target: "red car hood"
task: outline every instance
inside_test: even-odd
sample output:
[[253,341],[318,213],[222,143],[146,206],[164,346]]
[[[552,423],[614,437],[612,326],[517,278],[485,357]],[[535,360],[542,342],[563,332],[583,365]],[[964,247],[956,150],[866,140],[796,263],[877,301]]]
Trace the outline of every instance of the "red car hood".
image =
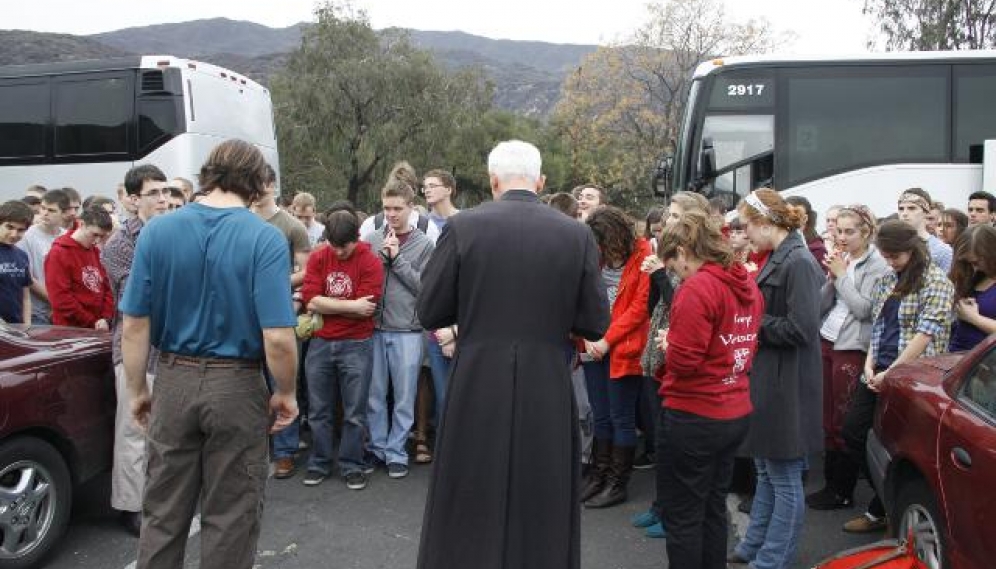
[[0,371],[21,369],[25,366],[32,366],[68,356],[75,357],[97,352],[111,352],[111,333],[87,329],[55,326],[33,326],[0,324]]

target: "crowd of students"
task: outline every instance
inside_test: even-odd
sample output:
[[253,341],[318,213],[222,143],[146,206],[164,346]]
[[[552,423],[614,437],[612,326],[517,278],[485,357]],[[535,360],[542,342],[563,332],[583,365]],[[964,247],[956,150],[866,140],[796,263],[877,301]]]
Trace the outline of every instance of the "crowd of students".
[[[650,537],[668,537],[668,557],[679,567],[718,567],[726,563],[750,563],[753,569],[787,568],[793,559],[806,509],[850,508],[884,372],[928,354],[970,349],[996,329],[996,197],[982,191],[970,195],[966,213],[932,202],[928,192],[914,187],[899,194],[894,219],[879,220],[863,205],[834,206],[825,213],[826,233],[817,234],[817,215],[804,198],[784,198],[768,188],[746,195],[729,222],[721,205],[684,191],[647,213],[641,233],[626,213],[610,205],[602,188],[587,185],[545,197],[545,202],[589,227],[598,245],[612,322],[601,340],[564,341],[567,359],[584,377],[577,402],[590,410],[593,438],[580,499],[587,508],[607,508],[625,501],[631,471],[641,465],[657,468],[656,500],[632,522]],[[406,476],[411,462],[432,462],[431,432],[440,426],[449,364],[460,342],[457,327],[424,331],[416,310],[423,270],[448,219],[455,214],[456,179],[443,169],[418,176],[408,163],[398,163],[381,190],[381,213],[367,217],[347,202],[336,202],[323,213],[310,193],[276,197],[274,172],[251,209],[286,236],[299,327],[300,404],[311,438],[302,484],[316,487],[338,469],[348,488],[363,490],[375,468],[384,469],[392,479]],[[31,187],[24,199],[0,204],[0,318],[11,323],[45,323],[113,331],[119,400],[123,398],[118,300],[128,277],[136,240],[144,225],[199,198],[191,183],[144,164],[129,171],[115,201],[95,196],[82,203],[76,190]],[[124,423],[130,419],[120,400],[112,500],[130,529],[137,533],[142,491],[142,433]],[[738,458],[750,460],[756,486],[746,536],[727,553],[725,501]],[[297,420],[273,438],[274,477],[293,478],[308,446]],[[886,512],[877,496],[863,514],[845,524],[845,531],[870,532],[886,528]],[[823,451],[825,489],[804,497],[803,476],[813,455]],[[420,190],[429,209],[415,203]]]

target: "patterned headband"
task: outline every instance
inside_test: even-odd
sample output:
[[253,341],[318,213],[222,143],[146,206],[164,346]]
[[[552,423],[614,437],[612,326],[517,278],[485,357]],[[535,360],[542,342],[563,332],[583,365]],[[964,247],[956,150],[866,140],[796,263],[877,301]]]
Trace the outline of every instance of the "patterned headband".
[[906,202],[912,203],[929,213],[930,209],[930,205],[928,201],[920,195],[913,193],[903,193],[900,197],[898,201],[899,204]]
[[847,211],[853,213],[858,217],[860,221],[871,229],[873,234],[877,228],[877,223],[873,214],[869,208],[862,204],[855,204],[841,207],[839,211]]

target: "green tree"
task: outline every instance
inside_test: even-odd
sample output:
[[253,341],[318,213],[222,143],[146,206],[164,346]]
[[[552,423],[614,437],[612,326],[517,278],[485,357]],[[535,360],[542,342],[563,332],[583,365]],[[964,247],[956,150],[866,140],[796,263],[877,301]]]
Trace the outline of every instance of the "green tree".
[[613,203],[634,212],[641,212],[651,201],[649,189],[650,174],[657,158],[676,137],[693,71],[698,64],[716,56],[767,52],[786,39],[775,35],[765,19],[734,23],[726,17],[720,0],[673,0],[648,4],[648,21],[622,43],[599,49],[585,59],[579,69],[565,80],[551,125],[559,134],[569,154],[567,178],[576,183],[596,183],[609,189]]
[[383,177],[395,161],[405,158],[414,164],[432,164],[445,148],[444,141],[454,136],[455,125],[474,125],[472,118],[484,114],[490,107],[489,92],[480,74],[472,72],[452,74],[439,67],[428,52],[414,48],[406,33],[392,29],[379,34],[372,29],[364,11],[354,11],[350,6],[327,2],[316,7],[316,22],[305,31],[300,48],[292,54],[286,68],[271,81],[282,159],[283,183],[288,189],[310,191],[326,201],[345,197],[362,208],[374,204]]
[[[983,49],[996,47],[996,0],[864,0],[863,12],[873,18],[879,28],[885,50],[942,50]],[[873,39],[870,43],[873,47],[877,41]]]

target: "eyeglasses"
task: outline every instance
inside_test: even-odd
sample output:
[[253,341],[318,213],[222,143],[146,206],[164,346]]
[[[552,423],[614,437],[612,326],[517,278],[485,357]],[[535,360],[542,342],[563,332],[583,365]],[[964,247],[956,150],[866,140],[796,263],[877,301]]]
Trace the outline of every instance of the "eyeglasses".
[[435,189],[447,187],[445,185],[441,184],[426,184],[422,186],[422,188],[423,192],[429,189]]

